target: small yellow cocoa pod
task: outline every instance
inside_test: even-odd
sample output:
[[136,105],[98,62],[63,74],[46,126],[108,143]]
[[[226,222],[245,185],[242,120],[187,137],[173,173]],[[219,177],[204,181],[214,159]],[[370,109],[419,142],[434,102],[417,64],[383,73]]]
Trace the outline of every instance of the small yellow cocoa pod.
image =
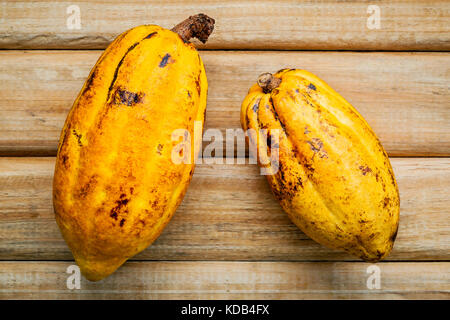
[[[331,248],[341,249],[364,260],[374,262],[381,260],[390,253],[397,234],[399,219],[399,195],[397,185],[389,159],[379,140],[361,115],[340,95],[316,76],[304,70],[285,69],[273,74],[261,74],[257,84],[253,85],[242,104],[241,121],[244,130],[253,129],[254,134],[249,134],[250,149],[258,150],[258,159],[261,166],[271,171],[267,178],[274,194],[293,222],[308,236],[319,243]],[[275,144],[272,138],[274,132],[279,132],[278,139]]]

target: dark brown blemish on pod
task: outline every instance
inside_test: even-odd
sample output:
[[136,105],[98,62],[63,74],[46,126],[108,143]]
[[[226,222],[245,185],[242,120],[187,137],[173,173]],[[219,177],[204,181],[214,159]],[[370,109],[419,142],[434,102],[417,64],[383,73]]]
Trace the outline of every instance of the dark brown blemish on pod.
[[389,197],[385,197],[383,201],[383,207],[386,208],[389,204],[390,203],[390,199]]
[[297,183],[295,187],[295,190],[298,191],[298,187],[303,188],[303,182],[301,178],[302,177],[299,177]]
[[307,141],[307,142],[310,146],[311,150],[316,154],[316,153],[320,155],[318,156],[321,158],[328,158],[328,156],[326,152],[323,147],[323,142],[318,138],[314,138],[310,140],[312,141]]
[[278,200],[287,199],[292,199],[299,191],[299,190],[303,188],[303,182],[300,176],[296,181],[291,181],[289,176],[287,174],[286,169],[282,162],[278,162],[279,168],[277,175],[279,176],[278,182],[279,186],[278,190],[274,190],[274,194]]
[[111,209],[110,217],[115,218],[113,219],[117,220],[118,214],[122,208],[122,207],[126,206],[129,201],[129,199],[123,199],[123,197],[121,194],[121,199],[117,201],[116,202],[116,206]]
[[160,68],[162,68],[166,66],[167,64],[175,62],[174,61],[174,59],[172,59],[170,54],[168,52],[162,59],[159,65]]
[[158,206],[158,202],[159,204],[158,200],[152,201],[154,202],[150,201],[149,203],[153,209],[156,209]]
[[120,224],[119,222],[120,227],[124,227],[123,226],[126,220],[125,219],[121,219]]
[[76,137],[78,145],[81,147],[83,146],[81,141],[82,135],[83,134],[78,134],[76,130],[74,128],[72,131],[72,134]]
[[359,166],[359,168],[364,176],[368,173],[373,171],[367,166]]
[[196,90],[197,88],[198,96],[202,95],[201,94],[200,79],[200,73],[195,80]]
[[308,85],[309,90],[310,89],[316,91],[317,89],[315,85],[311,83]]
[[144,95],[143,93],[136,93],[121,89],[117,89],[114,98],[114,103],[118,105],[122,104],[125,105],[129,106],[133,106],[139,103],[141,103]]
[[260,100],[259,98],[252,107],[252,109],[255,113],[256,112],[259,110],[259,106]]
[[67,161],[68,160],[68,156],[66,155],[62,155],[62,162],[65,166]]
[[144,38],[145,39],[149,39],[153,37],[153,36],[157,34],[157,32],[152,32],[154,33],[151,33]]
[[160,156],[162,154],[163,146],[162,144],[158,144],[157,148],[157,152]]

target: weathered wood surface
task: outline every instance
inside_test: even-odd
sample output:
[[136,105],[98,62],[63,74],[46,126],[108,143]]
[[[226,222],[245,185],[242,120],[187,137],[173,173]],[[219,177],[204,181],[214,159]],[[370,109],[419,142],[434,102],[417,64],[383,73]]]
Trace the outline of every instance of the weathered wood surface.
[[108,278],[96,283],[89,282],[82,278],[80,290],[69,290],[66,283],[69,276],[65,271],[74,262],[0,262],[0,299],[183,299],[342,299],[450,299],[450,262],[386,262],[376,264],[380,269],[380,289],[368,289],[367,282],[372,273],[367,263],[329,262],[325,263],[291,262],[128,262]]
[[[146,250],[134,258],[138,260],[215,260],[318,261],[355,260],[355,258],[336,250],[327,249],[308,238],[292,224],[271,194],[267,183],[255,165],[198,165],[186,197],[172,220],[158,240]],[[51,196],[54,158],[0,158],[0,260],[71,260],[72,256],[60,234],[54,219]],[[450,188],[450,158],[394,158],[392,161],[400,189],[401,205],[400,227],[394,249],[387,260],[450,260],[450,231],[449,216],[450,198],[447,193]]]
[[[189,2],[179,0],[151,1],[128,0],[124,1],[82,0],[74,2],[68,1],[2,1],[0,8],[0,48],[67,48],[71,49],[90,48],[103,49],[120,33],[130,28],[143,24],[157,24],[169,29],[190,15],[203,12],[216,19],[216,29],[204,48],[219,49],[277,49],[288,50],[297,49],[318,50],[450,50],[450,4],[447,0],[373,1],[271,1],[267,0],[253,1],[234,0],[230,1],[212,0]],[[374,5],[378,6],[380,14],[380,22],[379,29],[369,29],[368,20],[375,13],[368,8]],[[70,11],[70,5],[78,5],[80,12],[80,29],[73,23],[74,11]]]
[[[199,49],[235,49],[239,51],[201,51],[210,81],[206,129],[240,129],[239,112],[242,99],[259,74],[289,67],[307,69],[325,80],[355,106],[370,124],[391,156],[450,156],[450,53],[425,51],[450,51],[450,2],[445,0],[377,1],[222,1],[218,0],[182,1],[95,0],[65,1],[7,1],[0,2],[0,49],[75,49],[71,51],[0,51],[0,232],[0,299],[284,299],[346,299],[450,299],[450,158],[391,158],[399,185],[401,198],[400,228],[394,250],[387,260],[377,264],[381,271],[381,289],[367,289],[368,265],[342,252],[323,247],[308,238],[292,224],[270,193],[269,187],[255,165],[199,164],[185,199],[170,223],[156,242],[105,280],[95,284],[82,279],[81,290],[68,290],[66,268],[75,262],[54,221],[51,195],[54,158],[10,158],[1,156],[54,156],[63,122],[77,94],[101,51],[79,49],[103,49],[120,33],[134,26],[153,23],[169,28],[190,15],[203,12],[216,19],[216,28],[206,46],[194,41]],[[79,5],[81,29],[67,28],[69,5]],[[370,4],[380,7],[381,29],[367,28]],[[350,50],[354,52],[311,51],[256,51],[252,50]],[[358,52],[354,50],[382,51],[421,51],[417,52]]]
[[[450,75],[450,53],[371,53],[319,52],[245,52],[202,51],[201,55],[204,59],[210,86],[209,90],[206,127],[224,130],[228,128],[240,128],[239,117],[240,105],[250,87],[261,72],[273,72],[285,67],[294,67],[307,69],[325,80],[359,110],[375,131],[391,156],[450,156],[450,92],[448,86]],[[86,77],[101,51],[2,51],[0,55],[0,128],[0,155],[55,155],[60,132],[67,114]]]

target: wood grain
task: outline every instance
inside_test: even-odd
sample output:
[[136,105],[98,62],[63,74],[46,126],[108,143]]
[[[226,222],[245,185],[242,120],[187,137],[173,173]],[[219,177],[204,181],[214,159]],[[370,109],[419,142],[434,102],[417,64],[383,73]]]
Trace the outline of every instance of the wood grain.
[[[191,15],[202,11],[216,19],[215,31],[206,45],[194,42],[201,52],[207,71],[209,90],[206,129],[240,129],[239,114],[240,104],[250,86],[261,72],[272,72],[285,67],[307,69],[325,80],[359,110],[380,138],[390,156],[450,157],[450,53],[425,51],[450,51],[450,2],[445,0],[377,1],[229,1],[211,0],[189,1],[176,0],[160,1],[65,0],[56,2],[7,0],[0,3],[0,49],[15,49],[0,52],[0,224],[0,299],[393,299],[450,299],[450,226],[449,222],[450,158],[391,158],[400,189],[401,203],[400,227],[394,250],[387,260],[377,264],[381,271],[381,289],[367,289],[368,264],[335,250],[328,249],[312,241],[292,224],[270,193],[269,187],[255,165],[202,164],[198,166],[185,199],[171,222],[157,241],[105,280],[95,284],[82,278],[80,290],[68,290],[66,268],[75,262],[55,223],[51,198],[54,158],[7,158],[2,156],[54,156],[63,122],[77,94],[101,51],[79,49],[103,49],[120,33],[134,26],[152,23],[168,28]],[[74,4],[81,8],[81,30],[67,28],[68,7]],[[367,25],[369,5],[377,5],[381,11],[381,29],[370,30]],[[253,50],[303,50],[422,51],[408,52],[257,51]],[[16,49],[74,49],[70,51],[21,51]],[[234,49],[240,51],[212,51],[208,49]]]
[[[444,0],[410,1],[395,0],[397,1],[379,0],[374,2],[360,1],[271,1],[267,0],[253,1],[234,0],[225,2],[220,0],[186,1],[179,0],[149,1],[127,0],[128,1],[80,0],[75,2],[69,0],[56,2],[40,1],[3,1],[0,7],[0,47],[12,49],[45,48],[63,48],[70,49],[91,48],[103,49],[120,33],[135,26],[143,24],[156,24],[169,28],[193,14],[203,12],[216,19],[215,31],[204,48],[221,49],[345,50],[450,50],[450,3]],[[368,19],[374,12],[368,13],[369,5],[377,5],[380,10],[380,29],[368,29]],[[68,7],[74,4],[79,5],[81,22],[80,29],[68,29],[73,13],[67,13]]]
[[[206,128],[219,128],[223,133],[226,128],[240,128],[240,105],[248,90],[261,72],[273,72],[285,67],[305,68],[321,77],[339,92],[357,108],[370,124],[391,156],[450,156],[450,92],[448,86],[450,75],[450,53],[356,53],[334,52],[217,52],[205,51],[200,53],[205,61],[209,84],[209,90]],[[0,55],[0,79],[2,83],[0,90],[0,155],[55,155],[60,132],[67,114],[77,94],[101,51],[2,51]]]
[[[271,194],[264,177],[259,175],[259,169],[254,165],[214,165],[198,165],[185,199],[172,220],[158,240],[146,250],[134,258],[138,260],[218,260],[315,261],[356,260],[347,254],[326,248],[309,239],[291,223]],[[61,236],[54,219],[51,196],[54,158],[0,158],[0,260],[71,260],[72,256]],[[400,189],[401,207],[400,227],[394,249],[387,260],[450,260],[450,229],[449,220],[450,158],[394,158],[392,161]]]
[[368,289],[367,282],[370,275],[367,270],[370,264],[364,263],[344,263],[266,262],[128,262],[108,278],[96,283],[89,282],[82,278],[80,290],[68,290],[66,283],[69,276],[65,271],[74,262],[0,262],[0,299],[350,299],[450,299],[450,262],[440,262],[416,263],[412,262],[382,263],[376,264],[380,269],[380,289]]

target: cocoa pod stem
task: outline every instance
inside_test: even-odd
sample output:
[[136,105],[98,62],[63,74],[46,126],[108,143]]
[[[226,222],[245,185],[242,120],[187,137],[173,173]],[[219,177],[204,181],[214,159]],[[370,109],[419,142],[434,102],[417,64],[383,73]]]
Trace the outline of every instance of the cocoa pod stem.
[[281,79],[273,76],[271,73],[262,73],[258,78],[257,82],[258,84],[262,89],[264,93],[270,93],[271,91],[279,86],[281,82]]
[[170,30],[176,33],[182,38],[184,42],[188,42],[192,38],[196,38],[202,42],[202,43],[206,43],[210,34],[213,32],[215,20],[212,18],[202,13],[190,16],[190,17],[175,26]]

